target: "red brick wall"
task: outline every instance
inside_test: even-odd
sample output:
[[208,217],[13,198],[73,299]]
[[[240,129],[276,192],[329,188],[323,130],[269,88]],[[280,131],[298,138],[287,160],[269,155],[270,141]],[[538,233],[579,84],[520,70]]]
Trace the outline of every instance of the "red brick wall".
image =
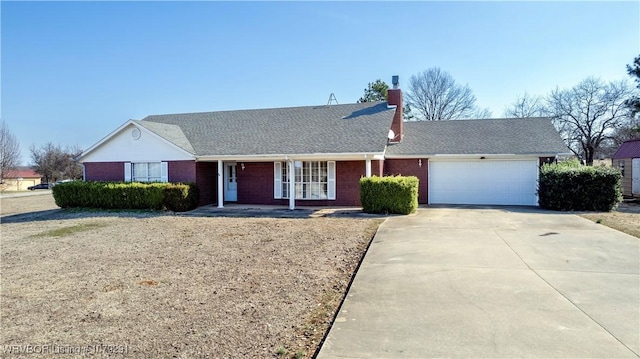
[[428,158],[421,158],[422,166],[420,167],[419,159],[388,159],[384,161],[385,170],[384,171],[385,175],[393,175],[416,176],[419,180],[419,195],[418,200],[420,204],[428,204]]
[[273,162],[264,162],[256,163],[246,162],[244,171],[241,167],[240,162],[237,167],[237,176],[238,186],[237,197],[238,203],[247,204],[281,204],[274,202],[274,172],[273,174],[274,166]]
[[[345,161],[336,163],[336,200],[345,203],[335,204],[338,205],[346,205],[361,206],[360,199],[360,178],[366,176],[366,165],[365,161]],[[372,162],[372,175],[373,173],[373,164]]]
[[393,142],[401,142],[403,135],[403,100],[402,93],[400,89],[388,89],[388,105],[397,105],[395,112],[393,120],[391,126],[391,130],[394,132],[395,138],[390,141]]
[[196,182],[196,161],[168,161],[168,178],[169,182]]
[[85,173],[85,179],[88,181],[124,181],[124,162],[90,162],[84,163]]
[[371,162],[372,172],[372,176],[383,176],[384,174],[384,160],[372,160]]
[[[256,163],[246,162],[244,171],[238,165],[238,203],[245,204],[288,205],[289,199],[274,199],[274,176],[273,171],[274,167],[273,162],[266,162]],[[359,191],[360,191],[359,178],[365,175],[365,160],[362,161],[340,161],[336,162],[336,200],[296,200],[296,206],[360,206]],[[375,173],[373,161],[372,162],[372,173]],[[379,163],[376,167],[380,168]]]
[[[90,162],[88,163],[84,163],[85,169],[85,176],[87,181],[124,181],[124,162]],[[171,182],[196,182],[196,167],[194,161],[168,161],[168,180]]]
[[217,162],[197,162],[195,165],[195,181],[198,186],[200,194],[199,205],[203,205],[217,203]]

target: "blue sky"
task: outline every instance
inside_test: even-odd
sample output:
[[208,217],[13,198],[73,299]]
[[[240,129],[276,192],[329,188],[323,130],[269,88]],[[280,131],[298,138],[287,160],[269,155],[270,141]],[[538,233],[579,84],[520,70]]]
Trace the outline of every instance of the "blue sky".
[[495,118],[502,116],[504,108],[525,92],[544,95],[557,86],[567,89],[590,75],[608,81],[628,78],[625,68],[640,52],[640,2],[175,2],[1,2],[1,103],[0,114],[21,143],[24,165],[29,163],[29,146],[50,143],[87,148],[128,120],[158,114],[325,104],[332,92],[340,103],[355,103],[368,83],[380,78],[390,84],[392,75],[400,75],[401,89],[411,75],[435,66],[450,73],[460,84],[468,84],[477,98],[477,105],[491,109]]

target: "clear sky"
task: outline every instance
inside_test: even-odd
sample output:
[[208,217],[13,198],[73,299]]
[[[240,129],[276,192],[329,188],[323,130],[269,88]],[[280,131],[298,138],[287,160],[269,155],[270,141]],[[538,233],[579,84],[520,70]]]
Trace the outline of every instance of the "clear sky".
[[20,141],[24,164],[29,164],[29,146],[50,143],[87,148],[130,119],[141,119],[150,114],[159,114],[326,104],[331,92],[341,104],[357,102],[367,84],[379,78],[390,84],[392,75],[399,75],[401,89],[411,75],[435,66],[449,72],[457,82],[469,85],[477,98],[477,105],[491,109],[495,117],[501,117],[506,106],[525,92],[544,95],[556,87],[569,88],[590,75],[608,81],[628,78],[625,68],[640,52],[640,2],[209,2],[1,2],[1,116]]

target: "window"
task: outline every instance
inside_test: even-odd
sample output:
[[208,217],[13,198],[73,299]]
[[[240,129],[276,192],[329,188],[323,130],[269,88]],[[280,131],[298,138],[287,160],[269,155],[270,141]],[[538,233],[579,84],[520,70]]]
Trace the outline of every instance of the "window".
[[620,160],[618,163],[618,167],[621,172],[622,177],[624,177],[625,162],[624,160]]
[[289,173],[289,167],[287,162],[276,162],[274,168],[274,174],[275,198],[289,198],[290,181],[295,180],[295,198],[312,200],[317,199],[335,199],[335,161],[295,161],[293,164],[293,174]]
[[134,163],[125,163],[125,181],[142,182],[168,182],[168,168],[166,162],[136,162]]

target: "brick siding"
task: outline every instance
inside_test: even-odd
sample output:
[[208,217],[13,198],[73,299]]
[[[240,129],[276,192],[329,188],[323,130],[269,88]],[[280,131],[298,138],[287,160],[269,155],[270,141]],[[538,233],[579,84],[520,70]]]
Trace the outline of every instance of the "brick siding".
[[90,162],[88,163],[84,163],[85,173],[85,179],[88,181],[124,181],[124,162]]
[[[273,162],[265,162],[255,163],[247,162],[243,171],[238,163],[238,203],[243,204],[281,205],[285,206],[289,204],[289,199],[274,199],[274,166]],[[360,206],[360,193],[359,178],[365,175],[365,161],[336,161],[336,200],[296,200],[296,206]],[[381,166],[380,161],[372,161],[372,174],[379,174]]]
[[168,161],[168,178],[169,182],[196,182],[196,161]]
[[[392,175],[415,176],[419,178],[419,183],[418,202],[421,204],[428,204],[428,158],[416,159],[388,159],[384,161],[384,175]],[[422,166],[420,166],[419,160],[421,160]]]
[[217,203],[217,162],[195,162],[196,182],[198,186],[200,195],[199,201],[199,205],[204,205]]

